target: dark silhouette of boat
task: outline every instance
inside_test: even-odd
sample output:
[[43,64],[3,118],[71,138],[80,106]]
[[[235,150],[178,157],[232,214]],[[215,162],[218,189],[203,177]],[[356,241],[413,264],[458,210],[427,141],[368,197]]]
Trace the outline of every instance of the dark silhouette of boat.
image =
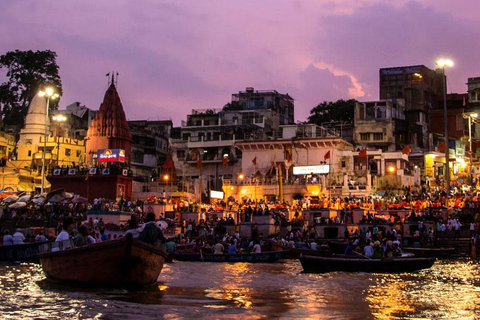
[[168,254],[157,247],[133,238],[129,233],[125,237],[115,240],[98,243],[76,248],[69,248],[53,252],[42,253],[38,255],[41,265],[48,280],[78,284],[109,286],[143,286],[156,283]]
[[270,252],[254,253],[248,253],[226,254],[198,253],[175,253],[174,260],[183,261],[191,261],[214,262],[237,262],[260,263],[268,263],[275,262],[280,259],[285,258],[289,251],[268,251]]
[[446,259],[451,257],[455,252],[455,248],[453,247],[436,247],[432,248],[422,247],[417,248],[415,247],[405,247],[401,249],[406,252],[412,253],[417,257],[425,257],[442,259]]
[[47,242],[33,242],[31,243],[20,244],[14,245],[10,245],[0,246],[0,261],[8,261],[29,262],[33,262],[38,261],[37,255],[38,255],[40,246]]
[[411,272],[432,267],[436,259],[432,258],[403,257],[378,259],[372,258],[368,258],[361,256],[357,257],[337,256],[328,257],[312,256],[302,256],[299,258],[305,273],[325,273],[338,271],[349,272],[389,273]]

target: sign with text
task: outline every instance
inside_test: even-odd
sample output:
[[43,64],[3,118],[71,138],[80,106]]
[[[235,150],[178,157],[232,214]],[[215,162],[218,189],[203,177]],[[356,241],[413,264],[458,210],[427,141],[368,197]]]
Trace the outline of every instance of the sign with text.
[[296,175],[320,174],[328,174],[330,171],[330,165],[316,165],[314,166],[294,166],[293,169],[293,174]]
[[99,149],[97,152],[97,161],[102,162],[124,162],[125,160],[125,150],[121,149]]
[[218,191],[210,190],[210,198],[215,199],[223,199],[224,197],[224,192]]

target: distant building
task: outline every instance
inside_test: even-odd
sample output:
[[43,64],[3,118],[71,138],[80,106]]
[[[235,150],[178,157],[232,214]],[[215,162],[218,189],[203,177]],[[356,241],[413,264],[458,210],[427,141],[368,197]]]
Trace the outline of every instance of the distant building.
[[439,102],[443,97],[443,75],[422,65],[410,66],[387,68],[381,68],[379,72],[379,78],[380,100],[392,100],[403,99],[405,108],[405,117],[407,125],[407,132],[406,143],[412,146],[427,150],[429,147],[429,110],[439,106]]
[[380,149],[384,151],[393,151],[401,149],[407,145],[407,136],[408,132],[407,123],[405,117],[405,101],[402,99],[386,99],[386,100],[366,102],[358,102],[355,104],[354,129],[354,140],[356,144],[376,149]]
[[[92,122],[96,112],[77,102],[75,102],[67,106],[65,110],[52,110],[50,114],[51,124],[51,128],[55,136],[60,136],[64,137],[83,140],[87,135],[87,131]],[[65,116],[63,119],[56,116],[61,115]],[[62,119],[59,122],[58,119]]]

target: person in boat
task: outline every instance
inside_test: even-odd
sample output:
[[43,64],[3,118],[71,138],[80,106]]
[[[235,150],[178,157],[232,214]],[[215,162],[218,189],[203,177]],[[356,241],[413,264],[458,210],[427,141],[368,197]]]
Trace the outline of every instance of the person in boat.
[[105,231],[105,228],[103,227],[101,228],[100,229],[100,238],[101,242],[109,241],[108,240],[108,236]]
[[368,241],[363,250],[364,250],[364,255],[369,258],[372,258],[374,255],[374,250],[371,244],[371,242],[369,239]]
[[228,249],[228,254],[236,254],[237,252],[236,247],[233,241],[232,241],[229,246]]
[[15,233],[13,235],[13,244],[16,245],[20,244],[24,244],[25,238],[25,237],[22,232],[20,228],[17,228]]
[[44,242],[49,240],[45,237],[45,236],[43,232],[40,232],[35,238],[35,242]]
[[214,254],[223,254],[224,248],[223,244],[219,241],[214,245],[213,250],[214,250]]
[[254,245],[252,251],[252,253],[261,253],[261,246],[258,240],[257,240]]
[[173,238],[172,238],[168,240],[166,244],[166,249],[167,253],[172,254],[174,254],[175,253],[176,245]]
[[12,234],[11,236],[9,230],[5,230],[4,232],[3,241],[3,245],[5,246],[9,245],[13,245],[13,239]]
[[78,231],[73,240],[76,247],[80,247],[85,246],[88,244],[88,240],[87,238],[88,234],[88,230],[86,225],[83,225],[79,227],[77,231]]
[[375,241],[373,246],[374,252],[374,258],[382,258],[383,256],[383,250],[381,246],[380,241],[376,240],[378,241]]
[[58,242],[60,242],[71,239],[70,238],[70,234],[73,230],[74,228],[74,224],[73,219],[69,218],[67,218],[63,221],[62,230],[58,235],[55,241]]
[[353,249],[354,251],[353,242],[351,241],[350,240],[344,252],[345,255],[352,255],[354,254]]
[[166,238],[164,236],[162,231],[157,225],[155,222],[155,213],[151,212],[147,214],[146,218],[146,222],[143,229],[140,233],[138,239],[144,242],[148,243],[152,245],[156,245],[160,240],[160,245],[166,242]]

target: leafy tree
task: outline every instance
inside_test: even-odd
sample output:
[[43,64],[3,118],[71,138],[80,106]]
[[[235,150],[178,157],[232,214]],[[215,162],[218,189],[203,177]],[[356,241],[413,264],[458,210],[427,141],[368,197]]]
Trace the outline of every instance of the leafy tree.
[[224,105],[223,109],[224,111],[233,110],[241,110],[242,108],[242,107],[240,103],[236,101],[231,101],[233,102],[228,102],[228,103]]
[[318,125],[328,122],[335,121],[341,121],[346,122],[353,123],[354,117],[355,99],[345,100],[341,99],[334,102],[329,102],[325,101],[310,110],[310,115],[308,118],[308,123],[314,123]]
[[[61,95],[62,91],[61,79],[58,73],[59,68],[56,63],[57,54],[51,50],[39,51],[24,51],[14,50],[6,53],[0,56],[0,69],[7,69],[6,76],[8,80],[0,85],[0,102],[3,106],[3,123],[23,126],[25,117],[27,113],[29,104],[37,92],[46,87],[50,86],[54,88],[55,92]],[[50,109],[57,109],[59,100],[50,100]]]

